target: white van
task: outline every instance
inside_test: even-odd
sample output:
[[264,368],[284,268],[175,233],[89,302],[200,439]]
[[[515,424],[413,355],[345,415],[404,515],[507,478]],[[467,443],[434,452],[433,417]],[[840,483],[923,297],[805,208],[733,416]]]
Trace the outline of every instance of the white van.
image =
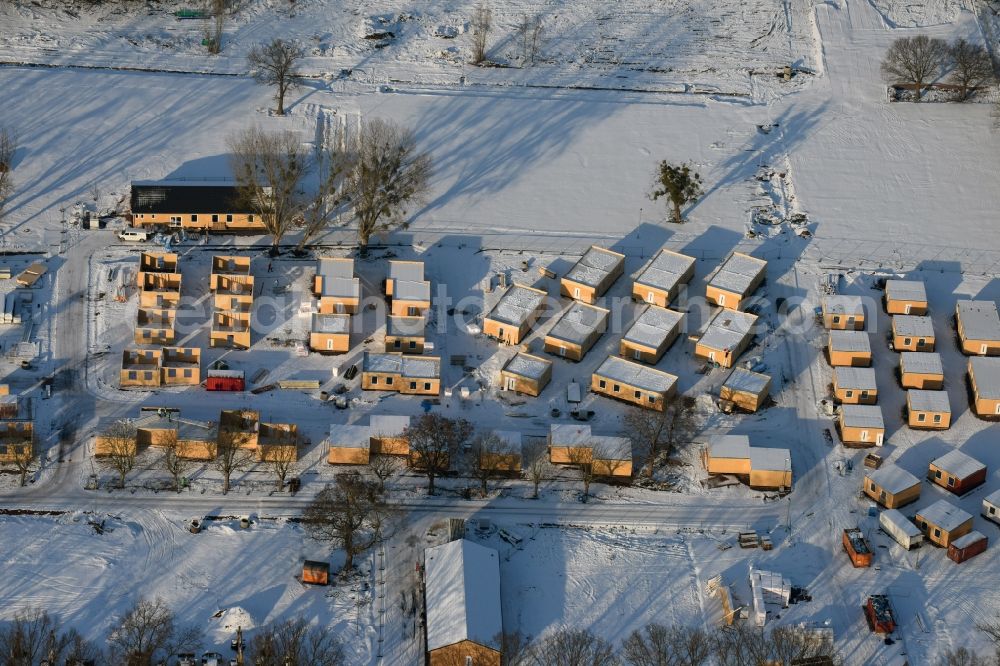
[[140,230],[126,229],[119,232],[118,236],[122,241],[135,242],[144,242],[148,240],[149,236],[149,232]]

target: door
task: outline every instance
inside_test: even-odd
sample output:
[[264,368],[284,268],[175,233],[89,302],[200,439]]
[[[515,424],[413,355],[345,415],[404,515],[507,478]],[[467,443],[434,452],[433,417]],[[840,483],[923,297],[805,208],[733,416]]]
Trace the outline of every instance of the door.
[[708,355],[708,360],[711,362],[715,362],[716,357],[716,353],[714,351],[710,351]]
[[408,314],[408,316],[417,316],[418,314],[418,308],[411,306],[409,306],[407,310]]
[[506,384],[506,389],[513,392],[516,388],[516,380],[508,376]]
[[[565,357],[567,352],[567,348],[562,346],[559,348],[559,352],[561,357]],[[1000,413],[1000,404],[998,404],[998,413]]]
[[575,299],[579,299],[581,294],[581,291],[579,287],[575,288],[574,289],[574,297]]
[[907,303],[904,307],[904,314],[905,314],[909,315],[911,311],[911,304]]
[[647,295],[646,301],[649,303],[654,303],[655,297],[653,292],[648,292]]
[[719,294],[717,298],[717,301],[720,306],[724,306],[725,304],[725,294]]
[[332,338],[328,338],[326,341],[326,346],[327,350],[333,350],[333,342],[334,342]]
[[863,442],[867,442],[869,434],[867,430],[862,430],[860,434],[860,440]]
[[884,434],[880,433],[876,436],[875,443],[878,447],[883,445],[883,440]]
[[988,350],[988,346],[986,344],[982,344],[980,350],[980,354],[982,355],[986,355]]
[[1000,415],[1000,403],[998,403],[995,408],[995,413],[998,415]]
[[633,351],[633,356],[635,360],[641,361],[642,359],[642,352],[637,349]]
[[344,314],[345,310],[344,304],[340,302],[336,303],[336,313],[340,314]]

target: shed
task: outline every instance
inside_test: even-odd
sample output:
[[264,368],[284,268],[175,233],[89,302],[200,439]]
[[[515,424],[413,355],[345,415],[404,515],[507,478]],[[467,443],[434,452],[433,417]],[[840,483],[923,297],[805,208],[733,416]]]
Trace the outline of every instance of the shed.
[[661,411],[665,410],[665,401],[676,392],[677,377],[662,371],[614,356],[609,356],[592,375],[591,386],[592,391],[646,408]]
[[835,399],[842,404],[857,404],[874,405],[877,401],[878,394],[875,369],[870,367],[860,367],[842,366],[833,368],[833,386]]
[[710,303],[732,310],[740,310],[747,302],[749,298],[765,279],[767,261],[739,252],[733,252],[709,279],[706,290],[706,300]]
[[696,260],[691,257],[662,248],[642,269],[634,280],[632,295],[635,300],[642,301],[665,309],[676,296],[681,286],[688,283],[693,278]]
[[753,413],[757,411],[764,403],[768,397],[771,385],[771,380],[769,376],[742,368],[735,368],[720,388],[720,400],[732,402],[735,406],[744,411]]
[[901,352],[900,357],[900,378],[903,388],[910,388],[936,390],[942,389],[944,385],[944,371],[943,364],[940,354],[933,352]]
[[481,469],[491,469],[495,471],[513,473],[520,472],[522,465],[522,437],[520,431],[504,430],[493,430],[491,433],[501,446],[497,449],[480,450],[479,465]]
[[581,461],[586,456],[586,462],[590,462],[589,455],[593,448],[592,441],[593,437],[590,425],[568,424],[550,424],[550,430],[548,438],[550,461],[557,464],[568,464]]
[[997,490],[985,497],[982,502],[981,515],[988,520],[1000,525],[1000,490]]
[[956,303],[956,326],[962,351],[967,355],[990,356],[1000,355],[1000,315],[998,315],[996,304],[992,301],[978,300],[961,300]]
[[328,454],[327,459],[328,464],[365,464],[369,462],[372,451],[372,427],[359,425],[334,425],[330,426],[327,441]]
[[828,350],[830,364],[835,367],[842,366],[867,367],[871,365],[872,357],[869,335],[864,331],[830,330],[828,336]]
[[822,299],[821,309],[824,327],[828,329],[847,330],[865,330],[866,324],[864,305],[862,297],[853,295],[829,295]]
[[921,546],[924,540],[922,531],[908,519],[898,509],[887,509],[882,511],[879,517],[880,528],[906,549],[909,550]]
[[925,315],[928,311],[928,301],[924,282],[916,280],[887,280],[884,291],[886,310],[888,314]]
[[328,562],[305,560],[303,564],[302,575],[302,582],[307,584],[320,585],[324,586],[329,584],[329,576],[330,566]]
[[971,395],[973,410],[981,418],[995,419],[1000,417],[1000,358],[991,358],[974,356],[968,359],[967,373]]
[[974,530],[960,537],[950,543],[948,547],[947,556],[956,563],[962,563],[983,552],[987,549],[988,542],[988,538],[980,532]]
[[406,354],[423,354],[426,344],[426,333],[427,319],[422,316],[413,317],[395,316],[389,315],[387,319],[384,340],[384,348],[386,352],[398,352]]
[[729,474],[749,478],[750,470],[750,441],[747,435],[720,435],[712,438],[707,447],[703,449],[702,456],[706,470],[710,475],[721,474]]
[[544,337],[544,351],[575,361],[581,360],[606,330],[609,313],[606,309],[580,302],[573,302],[559,317]]
[[504,292],[504,293],[483,319],[483,334],[507,344],[517,345],[529,335],[532,327],[544,311],[547,293],[541,290],[515,283]]
[[896,351],[934,352],[936,341],[932,320],[930,316],[907,315],[893,315],[892,320],[892,347]]
[[972,531],[973,521],[972,515],[945,500],[938,500],[929,506],[916,512],[915,521],[930,542],[943,547],[947,547],[956,539]]
[[620,343],[619,353],[622,357],[652,364],[656,364],[677,338],[683,326],[685,314],[651,305],[646,307],[624,335]]
[[591,462],[592,473],[597,476],[617,478],[630,478],[633,470],[632,447],[632,441],[628,437],[612,436],[600,436],[596,435],[591,438],[592,451]]
[[406,432],[410,425],[410,416],[401,415],[372,414],[369,418],[371,449],[372,453],[378,453],[390,455],[409,455],[409,440]]
[[741,354],[746,350],[753,338],[757,316],[733,310],[723,309],[717,313],[695,346],[695,355],[723,367],[732,367]]
[[318,313],[323,314],[354,314],[358,312],[361,295],[360,279],[354,276],[354,259],[348,258],[319,257],[317,261],[316,272],[313,285],[313,294],[318,300]]
[[751,446],[749,438],[744,435],[722,435],[714,437],[702,451],[703,464],[710,475],[723,474],[735,475],[754,489],[791,489],[792,479],[791,454],[789,449]]
[[838,421],[838,428],[842,441],[846,445],[863,446],[881,446],[883,442],[885,429],[884,421],[880,407],[876,405],[861,405],[845,404],[841,406]]
[[947,392],[942,390],[932,390],[910,389],[907,393],[907,418],[909,427],[916,429],[944,430],[950,427],[951,411]]
[[551,380],[552,372],[552,361],[520,351],[504,364],[500,372],[500,385],[503,390],[526,394],[535,397],[541,393]]
[[560,281],[560,291],[562,295],[584,303],[593,304],[624,273],[625,255],[593,244]]
[[750,447],[750,463],[749,486],[754,489],[784,490],[792,488],[792,468],[791,453],[789,449],[768,447]]
[[921,484],[919,479],[905,470],[895,465],[885,465],[878,469],[872,470],[866,470],[863,486],[863,492],[876,502],[889,509],[897,509],[920,498]]
[[987,466],[957,449],[954,449],[929,463],[928,476],[929,480],[957,495],[962,495],[984,483],[987,476]]
[[462,663],[489,666],[499,666],[501,657],[500,638],[503,632],[501,609],[499,557],[497,551],[464,539],[459,539],[443,545],[425,549],[424,579],[426,618],[426,642],[430,666],[451,666]]

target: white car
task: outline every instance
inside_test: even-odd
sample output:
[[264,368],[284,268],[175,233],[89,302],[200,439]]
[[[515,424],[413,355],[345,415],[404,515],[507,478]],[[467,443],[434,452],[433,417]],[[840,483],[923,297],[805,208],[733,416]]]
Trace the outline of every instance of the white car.
[[147,241],[149,237],[149,233],[141,230],[125,229],[118,233],[119,239],[130,242],[143,242]]

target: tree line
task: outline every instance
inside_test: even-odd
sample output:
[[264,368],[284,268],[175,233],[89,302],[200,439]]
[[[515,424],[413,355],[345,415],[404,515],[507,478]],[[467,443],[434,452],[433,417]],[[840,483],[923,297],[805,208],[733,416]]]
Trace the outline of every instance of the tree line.
[[950,44],[944,40],[923,35],[895,39],[888,49],[881,64],[881,71],[890,83],[912,86],[915,92],[915,101],[921,101],[923,90],[937,79],[947,74],[946,83],[955,87],[957,101],[967,101],[975,89],[994,83],[995,73],[990,55],[984,46],[972,43],[961,37]]

